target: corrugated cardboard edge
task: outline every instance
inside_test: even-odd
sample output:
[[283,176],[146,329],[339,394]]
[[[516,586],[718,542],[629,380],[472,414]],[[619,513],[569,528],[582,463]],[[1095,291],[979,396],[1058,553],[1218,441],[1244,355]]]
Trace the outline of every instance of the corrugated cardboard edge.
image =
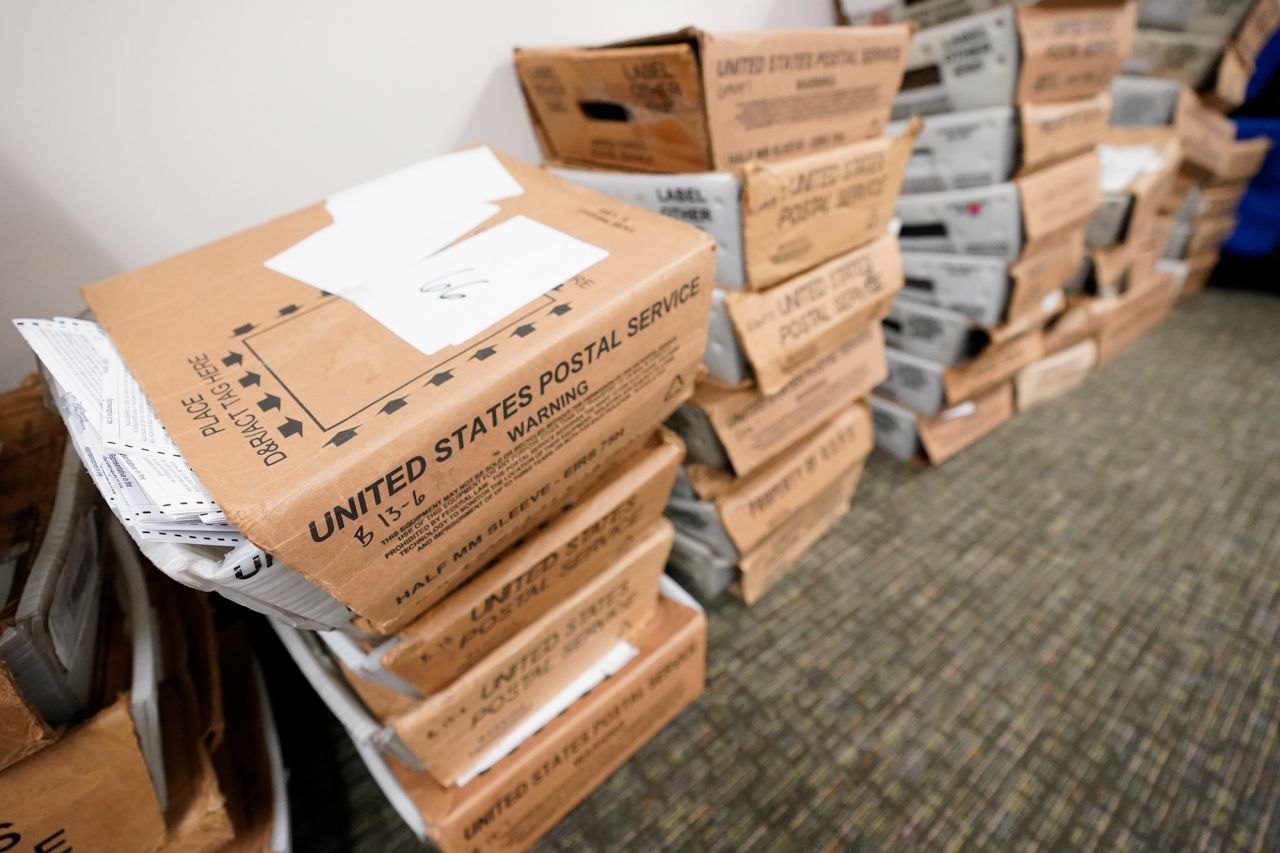
[[48,726],[35,708],[23,696],[4,661],[0,659],[0,771],[56,741],[58,732]]
[[917,422],[917,432],[928,461],[935,465],[940,464],[971,445],[1014,416],[1014,392],[1010,381],[971,399],[975,409],[963,417],[948,418],[946,412],[930,417],[921,416]]
[[1028,317],[1043,322],[1043,306],[1045,298],[1054,291],[1062,289],[1076,272],[1085,249],[1084,228],[1080,225],[1071,225],[1026,247],[1020,257],[1009,266],[1011,285],[1005,317],[1007,324],[1016,324]]
[[[0,773],[0,801],[6,805],[5,819],[31,840],[46,838],[63,829],[67,847],[93,846],[93,850],[129,852],[158,849],[166,838],[166,828],[130,714],[128,696],[122,696],[54,744]],[[111,826],[110,835],[100,831]]]

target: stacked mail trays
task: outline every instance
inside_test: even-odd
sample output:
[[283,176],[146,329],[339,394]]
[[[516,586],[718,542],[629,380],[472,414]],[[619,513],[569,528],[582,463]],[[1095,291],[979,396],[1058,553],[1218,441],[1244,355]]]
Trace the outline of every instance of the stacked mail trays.
[[[667,513],[677,526],[670,567],[675,575],[708,598],[731,587],[753,602],[846,511],[871,437],[864,397],[886,374],[883,336],[877,325],[902,285],[901,259],[891,227],[896,199],[920,126],[916,121],[882,136],[905,67],[910,31],[899,25],[727,37],[691,31],[600,48],[517,51],[517,69],[548,166],[560,176],[705,229],[717,242],[717,277],[704,370],[691,399],[668,421],[690,448]],[[666,81],[668,93],[701,102],[701,116],[681,115],[678,99],[645,98],[610,82],[612,64],[645,62],[646,79]],[[661,121],[688,129],[680,156],[671,156],[672,134],[651,132]],[[776,120],[761,126],[752,121],[767,104]],[[820,476],[797,479],[804,466],[822,463]],[[679,69],[688,65],[702,74],[684,80]],[[764,511],[760,492],[778,496]],[[630,156],[617,157],[623,134]]]
[[1005,7],[951,20],[922,30],[914,39],[903,90],[895,102],[894,118],[924,117],[897,207],[905,284],[884,324],[890,374],[873,399],[877,443],[893,455],[939,463],[1012,415],[1014,376],[1045,355],[1041,328],[1065,306],[1064,291],[1077,277],[1086,242],[1085,227],[1102,201],[1098,144],[1103,141],[1112,108],[1107,86],[1128,53],[1135,29],[1133,4]]

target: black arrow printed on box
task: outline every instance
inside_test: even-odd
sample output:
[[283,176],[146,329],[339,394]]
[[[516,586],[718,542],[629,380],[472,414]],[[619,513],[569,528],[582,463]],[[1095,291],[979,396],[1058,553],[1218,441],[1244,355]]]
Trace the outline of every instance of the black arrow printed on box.
[[430,378],[426,384],[429,384],[439,386],[453,378],[452,370],[447,370],[435,374]]
[[391,414],[408,405],[406,398],[401,397],[389,400],[379,411],[380,414]]
[[287,418],[286,421],[277,428],[282,437],[290,437],[294,435],[302,435],[303,431],[303,423],[293,418]]
[[252,386],[256,386],[260,384],[260,377],[257,373],[249,372],[238,380],[240,385],[246,388]]
[[496,348],[489,346],[478,350],[472,355],[472,359],[483,361],[496,354]]
[[512,332],[512,336],[525,337],[535,331],[535,327],[534,324],[524,324],[519,326]]
[[348,428],[336,433],[325,445],[340,446],[356,436],[356,428]]
[[257,403],[261,411],[265,412],[274,409],[280,409],[281,405],[280,398],[272,394],[267,394],[264,398]]
[[251,323],[247,323],[235,328],[232,332],[233,336],[243,336],[257,327]]
[[233,351],[229,351],[228,355],[222,358],[221,360],[225,367],[230,367],[242,363],[243,359],[241,354]]

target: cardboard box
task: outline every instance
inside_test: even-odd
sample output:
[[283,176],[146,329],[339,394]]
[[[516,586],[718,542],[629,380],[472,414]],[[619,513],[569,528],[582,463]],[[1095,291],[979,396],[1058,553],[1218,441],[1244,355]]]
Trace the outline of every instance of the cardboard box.
[[1253,4],[1252,0],[1173,0],[1140,0],[1138,7],[1138,22],[1141,27],[1197,33],[1225,37],[1230,36],[1237,28]]
[[744,477],[735,477],[725,472],[700,466],[688,466],[686,474],[698,496],[696,500],[672,497],[666,513],[683,530],[699,537],[724,555],[736,557],[751,551],[798,509],[868,455],[873,445],[869,413],[864,403],[858,403],[814,431],[806,438],[766,465]]
[[725,300],[739,346],[750,363],[759,389],[766,395],[778,393],[794,377],[887,314],[894,296],[902,287],[902,267],[897,238],[888,233],[867,246],[850,252],[762,293],[728,293]]
[[515,63],[537,137],[547,160],[637,171],[678,172],[738,169],[755,160],[775,160],[851,143],[881,134],[902,74],[910,34],[906,25],[869,28],[836,28],[717,35],[692,29],[595,48],[515,50]]
[[1084,340],[1071,346],[1037,361],[1019,371],[1014,380],[1017,409],[1021,411],[1061,395],[1080,386],[1097,362],[1097,344],[1092,340]]
[[1007,382],[974,398],[931,416],[923,415],[897,403],[874,395],[871,400],[877,447],[905,461],[916,461],[926,464],[940,464],[971,445],[1011,418],[1014,412],[1014,398],[1012,384]]
[[[682,175],[625,173],[553,167],[553,173],[610,195],[701,227],[717,239],[717,281],[727,288],[761,290],[862,245],[883,233],[893,216],[894,203],[919,125],[915,124],[898,137],[886,136],[776,162],[750,162],[739,176],[719,172]],[[730,212],[729,191],[741,192],[740,207]]]
[[1024,367],[1043,356],[1043,341],[1038,330],[1025,333],[991,344],[976,358],[964,364],[951,366],[893,349],[886,350],[890,376],[877,389],[877,395],[887,398],[926,416],[939,415],[945,409],[974,398],[993,386],[1004,383]]
[[[1014,176],[1092,149],[1103,138],[1111,109],[1110,96],[1104,92],[1087,99],[1056,104],[1028,104],[1019,109],[1001,106],[928,116],[911,155],[903,183],[903,194],[963,189],[1008,181]],[[893,122],[885,132],[896,135],[905,129],[905,122]]]
[[658,583],[672,546],[672,526],[664,519],[656,519],[636,545],[621,554],[616,562],[471,667],[447,687],[386,720],[425,769],[444,786],[453,785],[502,744],[534,712],[567,687],[620,641],[634,637],[649,620],[658,597]]
[[740,477],[751,473],[809,434],[814,423],[824,422],[869,393],[887,375],[883,333],[878,325],[873,324],[790,380],[777,394],[765,395],[757,388],[728,389],[699,382],[692,399],[667,422],[688,440],[690,462],[731,470]]
[[[713,242],[695,229],[562,181],[538,169],[498,156],[497,167],[520,188],[485,225],[486,235],[520,217],[608,252],[608,257],[465,340],[427,355],[356,306],[266,268],[263,262],[329,224],[331,216],[320,204],[159,264],[86,288],[86,297],[192,468],[234,525],[252,542],[350,607],[367,629],[391,633],[437,602],[584,487],[688,398],[705,342],[713,272]],[[415,175],[412,169],[388,178],[393,191]],[[357,190],[386,197],[389,186],[380,182]],[[280,401],[281,411],[260,412],[267,401]],[[458,338],[471,327],[438,330]]]
[[1191,88],[1199,88],[1213,71],[1224,49],[1224,40],[1217,36],[1142,28],[1138,30],[1133,41],[1132,51],[1122,67],[1125,74],[1169,79],[1178,81]]
[[903,196],[898,199],[897,214],[902,223],[898,238],[904,252],[942,252],[996,256],[1014,262],[1025,246],[1087,220],[1101,201],[1099,186],[1099,161],[1096,154],[1090,152],[1003,184],[960,190]]
[[1235,124],[1231,119],[1203,105],[1192,92],[1184,90],[1180,96],[1175,123],[1187,162],[1209,173],[1218,181],[1235,182],[1247,180],[1260,168],[1271,145],[1266,137],[1237,141]]
[[656,433],[643,449],[620,463],[608,478],[584,494],[572,507],[529,537],[372,653],[380,667],[427,695],[442,689],[606,569],[652,528],[652,522],[661,516],[684,451],[680,441],[666,430]]
[[998,106],[1055,103],[1087,99],[1103,92],[1129,54],[1134,35],[1136,15],[1133,3],[1099,3],[1092,5],[1066,4],[1006,7],[955,20],[921,31],[912,41],[901,91],[893,103],[893,119]]
[[1109,361],[1135,341],[1150,331],[1168,315],[1178,295],[1171,276],[1166,276],[1164,282],[1158,286],[1123,296],[1109,303],[1101,314],[1097,339],[1099,364]]
[[1129,235],[1141,232],[1159,212],[1174,184],[1182,158],[1181,148],[1176,140],[1170,140],[1162,146],[1146,145],[1101,145],[1098,150],[1101,164],[1100,185],[1104,200],[1086,225],[1086,243],[1091,248],[1104,248],[1125,240]]
[[412,773],[398,767],[389,772],[385,764],[374,775],[398,811],[420,837],[428,838],[444,851],[515,851],[529,848],[702,692],[705,674],[706,618],[684,592],[679,602],[663,597],[651,625],[634,641],[640,652],[629,664],[544,727],[516,752],[461,789],[442,786],[427,773]]
[[758,602],[777,580],[792,570],[805,554],[842,519],[848,511],[864,467],[861,461],[799,508],[751,551],[741,556],[738,562],[739,575],[733,589],[749,606]]

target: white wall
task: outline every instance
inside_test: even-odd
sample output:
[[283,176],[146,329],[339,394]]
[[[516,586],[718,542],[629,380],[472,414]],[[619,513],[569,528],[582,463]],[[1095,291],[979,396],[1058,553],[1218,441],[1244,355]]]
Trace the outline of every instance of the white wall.
[[482,141],[529,159],[538,156],[509,58],[513,45],[590,44],[695,25],[720,31],[829,25],[833,16],[831,0],[649,0],[433,1],[424,0],[222,0],[217,2],[18,0],[0,3],[0,374],[0,388],[10,387],[35,363],[7,319],[80,311],[79,286],[152,262],[320,199],[326,194],[433,154]]

